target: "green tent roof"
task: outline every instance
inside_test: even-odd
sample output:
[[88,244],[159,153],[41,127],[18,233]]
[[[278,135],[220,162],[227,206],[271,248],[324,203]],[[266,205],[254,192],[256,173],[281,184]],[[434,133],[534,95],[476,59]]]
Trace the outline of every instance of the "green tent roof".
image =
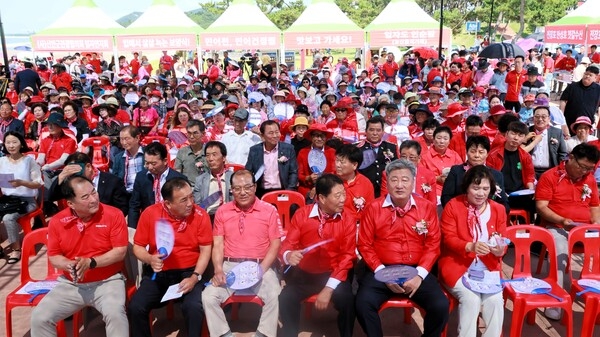
[[553,23],[552,23],[547,26],[568,25],[575,25],[596,24],[600,24],[600,0],[588,0],[576,9],[572,11],[562,18]]
[[365,31],[386,30],[414,29],[439,28],[439,22],[434,19],[428,14],[413,0],[392,0],[384,9],[370,24],[365,27]]
[[206,30],[207,33],[260,33],[281,32],[279,28],[273,23],[269,19],[260,9],[257,5],[255,0],[234,0],[215,22],[212,23]]
[[153,0],[151,6],[145,10],[143,14],[129,26],[118,31],[116,35],[134,35],[187,34],[197,34],[204,30],[186,15],[182,10],[177,7],[173,0]]
[[53,35],[72,36],[112,36],[117,30],[124,28],[107,15],[103,10],[96,6],[93,0],[75,0],[71,8],[70,8],[51,25],[34,35],[38,35],[49,36]]
[[335,3],[334,0],[313,0],[312,2],[289,28],[284,32],[332,32],[363,31],[360,27],[347,17]]

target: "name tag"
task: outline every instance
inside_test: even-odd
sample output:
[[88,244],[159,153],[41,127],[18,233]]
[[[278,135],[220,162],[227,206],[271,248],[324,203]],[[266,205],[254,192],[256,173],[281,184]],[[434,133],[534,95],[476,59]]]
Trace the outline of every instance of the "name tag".
[[516,234],[516,238],[530,238],[530,233],[528,232],[517,232]]
[[600,237],[600,232],[586,232],[584,236],[586,238],[596,238]]

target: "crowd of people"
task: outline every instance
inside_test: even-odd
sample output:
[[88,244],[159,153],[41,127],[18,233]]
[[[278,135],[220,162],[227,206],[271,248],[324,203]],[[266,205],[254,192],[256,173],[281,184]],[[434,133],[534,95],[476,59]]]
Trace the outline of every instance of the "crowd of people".
[[[149,312],[158,307],[168,288],[177,283],[187,332],[199,336],[204,316],[211,336],[233,336],[221,306],[232,294],[227,277],[238,264],[251,261],[260,265],[261,282],[250,289],[264,302],[256,336],[276,337],[281,320],[280,335],[298,336],[301,302],[314,294],[316,310],[336,307],[340,336],[352,336],[355,319],[368,336],[383,336],[378,310],[393,296],[407,296],[425,312],[423,336],[440,336],[448,321],[449,299],[458,300],[458,336],[476,336],[480,309],[486,326],[485,336],[501,336],[504,307],[502,293],[482,295],[464,286],[462,277],[476,271],[501,271],[507,215],[511,209],[525,209],[533,221],[550,229],[557,243],[560,285],[565,286],[568,230],[579,223],[600,223],[596,169],[599,158],[600,141],[593,136],[600,98],[598,55],[592,45],[591,54],[572,64],[569,51],[543,63],[534,51],[511,59],[492,60],[472,58],[463,50],[444,61],[408,54],[398,61],[393,54],[375,55],[363,71],[359,58],[350,63],[347,58],[318,57],[315,70],[294,71],[273,62],[268,55],[258,56],[249,71],[227,56],[206,59],[206,67],[198,67],[197,60],[186,60],[188,68],[177,69],[181,61],[164,53],[159,62],[161,70],[154,75],[145,59],[119,57],[120,73],[104,73],[97,54],[68,56],[53,65],[50,75],[26,60],[17,67],[5,98],[0,102],[1,173],[14,175],[0,202],[25,201],[25,210],[2,215],[8,235],[8,264],[21,260],[19,216],[40,206],[49,218],[48,253],[51,264],[64,272],[60,282],[35,308],[31,320],[31,336],[54,336],[55,324],[85,306],[95,306],[102,314],[109,336],[151,336]],[[125,282],[121,269],[128,245],[128,227],[134,228],[133,255],[144,264],[143,281],[126,304]],[[277,209],[260,198],[276,191],[299,191],[306,202],[294,211],[290,224],[283,229]],[[415,268],[415,276],[398,283],[378,281],[376,274],[395,264]],[[157,245],[155,228],[160,220],[174,229],[174,248],[168,256]],[[85,139],[109,139],[101,150],[109,165],[102,167]],[[551,80],[556,69],[565,66],[575,79],[564,88]],[[559,320],[562,314],[559,308],[546,308],[546,317]],[[305,248],[329,240],[333,242],[307,252]],[[561,89],[559,106],[549,101]]]

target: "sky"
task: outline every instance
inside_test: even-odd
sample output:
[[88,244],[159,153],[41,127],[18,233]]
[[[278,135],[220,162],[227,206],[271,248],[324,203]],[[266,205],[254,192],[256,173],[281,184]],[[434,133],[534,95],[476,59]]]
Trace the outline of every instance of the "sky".
[[[0,14],[4,29],[6,35],[17,34],[31,34],[37,31],[41,30],[50,25],[68,9],[73,4],[73,0],[56,0],[52,1],[44,0],[29,0],[25,2],[10,0],[0,0]],[[110,17],[116,20],[123,16],[136,11],[143,12],[152,2],[152,0],[94,0],[97,5]],[[199,8],[199,3],[207,0],[173,0],[182,11],[187,11]]]

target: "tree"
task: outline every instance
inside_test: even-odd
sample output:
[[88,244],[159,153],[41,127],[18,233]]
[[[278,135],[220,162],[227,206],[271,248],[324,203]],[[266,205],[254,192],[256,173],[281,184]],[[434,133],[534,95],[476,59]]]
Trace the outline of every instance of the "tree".
[[391,0],[336,0],[335,2],[346,15],[361,28],[365,27],[373,21],[384,9]]

